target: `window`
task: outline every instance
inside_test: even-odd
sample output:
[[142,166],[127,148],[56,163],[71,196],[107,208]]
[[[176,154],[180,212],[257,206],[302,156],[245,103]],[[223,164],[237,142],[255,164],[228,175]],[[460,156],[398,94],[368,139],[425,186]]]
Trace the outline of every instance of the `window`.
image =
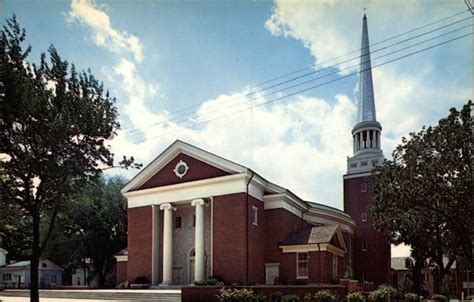
[[361,186],[361,192],[367,192],[367,183],[362,183]]
[[406,258],[405,261],[405,267],[407,268],[411,268],[412,266],[412,260],[410,258]]
[[56,275],[52,275],[51,278],[51,283],[57,283],[57,279]]
[[3,276],[3,281],[11,281],[11,273],[4,273]]
[[308,253],[297,253],[297,279],[303,279],[308,278]]
[[252,218],[253,225],[258,225],[258,208],[256,206],[252,206],[253,220]]
[[47,264],[46,263],[42,263],[42,268],[46,268],[47,266]]
[[333,278],[337,278],[338,276],[338,256],[335,254],[333,254]]
[[374,166],[374,167],[378,164],[378,160],[373,160],[372,162],[372,166]]
[[362,215],[362,220],[361,218],[362,222],[367,222],[367,212],[363,212],[361,213]]
[[362,242],[362,251],[367,251],[367,243],[366,242]]
[[350,165],[351,168],[356,168],[357,167],[357,163],[353,163],[351,164]]
[[368,164],[368,162],[367,161],[363,161],[362,163],[361,161],[361,166],[367,166]]
[[179,216],[175,218],[175,228],[181,228],[182,226],[182,217]]

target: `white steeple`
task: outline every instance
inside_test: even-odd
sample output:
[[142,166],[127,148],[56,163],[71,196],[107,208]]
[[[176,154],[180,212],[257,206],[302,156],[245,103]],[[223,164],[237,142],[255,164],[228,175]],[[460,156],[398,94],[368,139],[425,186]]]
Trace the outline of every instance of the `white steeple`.
[[362,33],[361,52],[360,62],[359,79],[359,96],[358,103],[357,122],[370,121],[376,121],[375,102],[374,97],[372,76],[371,67],[371,63],[369,43],[367,24],[367,19],[364,13]]
[[357,121],[352,131],[353,141],[353,156],[348,159],[348,174],[355,174],[369,172],[378,164],[382,162],[384,158],[381,148],[380,136],[382,128],[380,124],[376,119],[375,102],[372,76],[367,22],[367,18],[364,14],[362,32],[361,52],[359,72],[359,94],[357,102]]

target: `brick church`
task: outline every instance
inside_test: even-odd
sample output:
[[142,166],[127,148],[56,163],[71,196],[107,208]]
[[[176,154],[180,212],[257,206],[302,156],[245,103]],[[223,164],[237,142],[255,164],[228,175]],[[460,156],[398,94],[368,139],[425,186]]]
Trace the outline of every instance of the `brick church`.
[[218,275],[228,282],[243,284],[296,284],[331,283],[340,278],[347,277],[353,273],[356,279],[388,284],[390,278],[390,244],[374,229],[367,211],[373,197],[373,186],[370,180],[371,170],[384,159],[381,147],[381,125],[376,119],[366,16],[363,21],[357,122],[352,130],[353,142],[353,156],[348,158],[347,173],[344,177],[344,211],[302,199],[295,193],[270,181],[246,167],[181,141],[174,142],[128,183],[122,191],[128,202],[128,249],[117,255],[117,282],[128,280],[133,283],[138,277],[145,277],[154,285],[184,285],[203,280],[209,276]]

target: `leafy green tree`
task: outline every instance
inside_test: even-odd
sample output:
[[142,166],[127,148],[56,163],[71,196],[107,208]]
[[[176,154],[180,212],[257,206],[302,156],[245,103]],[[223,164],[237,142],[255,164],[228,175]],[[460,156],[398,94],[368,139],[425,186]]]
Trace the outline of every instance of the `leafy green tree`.
[[[2,177],[2,197],[6,203],[19,205],[28,216],[32,226],[30,292],[31,301],[38,301],[38,266],[40,258],[52,233],[59,210],[67,204],[70,194],[82,186],[84,182],[101,174],[101,167],[113,166],[114,157],[107,142],[114,137],[119,126],[117,109],[114,104],[115,100],[104,89],[102,84],[88,71],[77,72],[75,67],[62,59],[53,46],[49,47],[49,63],[46,55],[42,53],[40,65],[30,64],[27,60],[31,47],[24,48],[25,30],[21,28],[15,16],[6,21],[1,33],[0,42],[0,72],[1,76],[0,107],[0,150],[11,158],[7,161],[0,161],[0,168],[5,177]],[[44,217],[49,217],[47,225],[41,223]],[[124,160],[125,165],[133,165],[133,161]]]
[[419,133],[410,133],[410,139],[403,138],[401,143],[393,153],[393,160],[386,162],[374,170],[375,192],[373,205],[370,210],[375,226],[389,237],[394,244],[404,243],[411,246],[413,255],[418,262],[427,259],[436,264],[439,283],[438,287],[446,293],[447,278],[452,265],[456,260],[468,267],[474,267],[473,249],[474,233],[474,204],[472,200],[472,151],[473,143],[471,110],[472,104],[470,100],[459,112],[453,107],[448,117],[441,119],[436,127],[424,127]]
[[91,259],[93,268],[91,272],[91,278],[97,278],[100,288],[107,285],[106,277],[113,270],[114,262],[114,254],[127,246],[127,211],[126,200],[119,191],[126,184],[122,178],[114,177],[109,179],[99,178],[85,186],[81,191],[71,196],[67,208],[60,213],[56,226],[61,231],[55,233],[45,254],[48,258],[65,267],[73,269],[82,265],[86,258]]

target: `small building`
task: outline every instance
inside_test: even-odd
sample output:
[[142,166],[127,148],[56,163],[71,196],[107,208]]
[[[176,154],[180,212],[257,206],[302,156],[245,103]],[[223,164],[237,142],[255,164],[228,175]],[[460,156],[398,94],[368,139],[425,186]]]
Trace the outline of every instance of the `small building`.
[[84,262],[78,267],[75,270],[71,277],[71,285],[74,286],[85,286],[90,285],[91,260],[90,258],[86,258]]
[[[392,279],[392,285],[401,291],[408,292],[412,291],[412,286],[413,284],[412,277],[414,265],[414,259],[410,257],[391,257]],[[471,272],[467,272],[460,270],[456,262],[454,262],[451,267],[448,279],[448,283],[449,293],[458,297],[461,297],[461,292],[464,292],[465,296],[470,295],[472,291],[468,280],[472,280],[473,277]],[[424,296],[431,296],[440,290],[437,287],[438,281],[438,277],[436,273],[436,265],[427,261],[426,262],[421,271],[423,286]],[[445,256],[443,260],[445,264],[449,261]]]
[[126,281],[127,281],[127,268],[128,254],[128,250],[129,249],[125,248],[116,253],[114,256],[116,260],[116,284],[118,285]]
[[[4,284],[8,287],[28,287],[30,284],[30,261],[21,261],[19,262],[13,263],[0,268],[0,283]],[[39,283],[40,288],[47,288],[53,285],[62,285],[62,278],[63,268],[62,268],[49,260],[41,260],[38,267]]]

